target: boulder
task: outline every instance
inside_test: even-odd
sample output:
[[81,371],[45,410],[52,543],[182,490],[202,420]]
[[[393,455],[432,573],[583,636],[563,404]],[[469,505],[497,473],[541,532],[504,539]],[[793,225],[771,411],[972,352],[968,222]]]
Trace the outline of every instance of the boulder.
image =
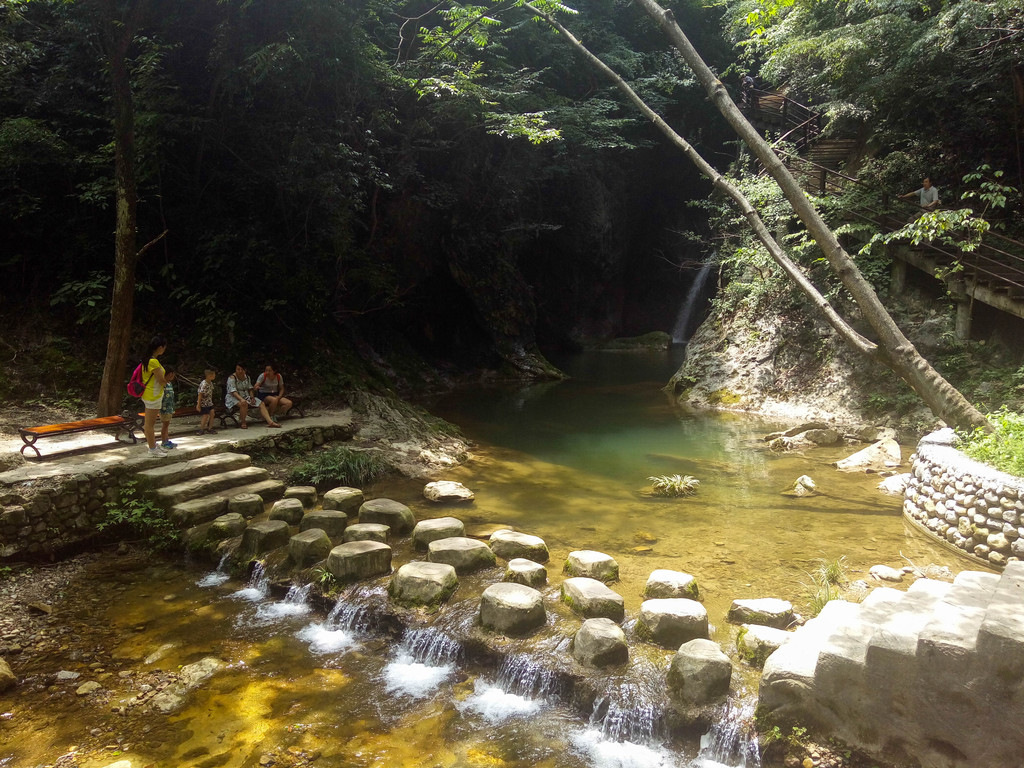
[[184,705],[187,694],[207,680],[214,674],[225,666],[224,661],[211,657],[207,657],[199,661],[181,668],[177,682],[160,691],[150,700],[150,704],[153,709],[164,714],[174,713]]
[[570,552],[564,566],[564,572],[570,576],[592,578],[606,583],[617,581],[619,577],[619,567],[617,562],[609,555],[595,551],[584,550]]
[[458,579],[455,568],[449,564],[417,561],[402,566],[393,577],[389,586],[389,595],[393,601],[406,607],[435,607],[450,598],[458,586]]
[[399,535],[411,532],[415,524],[414,516],[409,507],[391,499],[379,498],[364,502],[359,509],[359,523],[376,523],[389,526],[392,533]]
[[242,534],[242,539],[239,549],[244,559],[249,559],[258,555],[287,545],[289,540],[289,528],[288,523],[282,520],[267,520],[249,524]]
[[829,446],[838,444],[843,442],[841,434],[836,430],[829,428],[809,429],[802,433],[802,437],[816,445]]
[[17,679],[6,660],[0,659],[0,692],[8,690],[17,684]]
[[901,570],[880,564],[872,566],[869,570],[869,574],[876,580],[896,583],[903,581],[903,573]]
[[539,563],[546,563],[549,559],[549,553],[545,542],[540,537],[508,530],[501,530],[493,533],[490,537],[490,547],[496,556],[507,561],[517,558],[523,558]]
[[507,563],[503,581],[518,583],[534,588],[538,588],[547,584],[547,572],[544,566],[524,558],[514,558]]
[[425,550],[431,542],[441,539],[455,537],[463,537],[465,533],[465,525],[455,517],[442,517],[418,522],[413,530],[412,536],[415,547],[421,550]]
[[316,528],[322,529],[331,539],[342,537],[347,527],[348,518],[346,513],[338,510],[326,509],[307,512],[299,523],[300,531]]
[[686,598],[695,600],[699,599],[699,591],[695,577],[687,573],[664,569],[657,569],[651,573],[646,583],[643,593],[644,599],[675,598]]
[[304,567],[325,559],[331,550],[331,539],[323,529],[315,528],[310,528],[290,537],[288,546],[290,559],[299,567]]
[[773,598],[761,598],[759,599],[748,599],[734,600],[727,615],[727,621],[736,624],[755,624],[784,629],[790,626],[795,619],[791,602]]
[[626,663],[629,654],[624,631],[610,618],[592,618],[585,621],[574,637],[572,649],[574,658],[580,663],[588,666],[601,667]]
[[908,486],[912,476],[910,473],[903,473],[893,475],[882,480],[877,486],[880,491],[889,495],[899,496],[903,496]]
[[209,539],[219,540],[236,537],[242,534],[246,527],[246,518],[242,515],[238,513],[228,513],[217,517],[211,522],[207,535]]
[[323,510],[335,510],[351,514],[357,514],[360,506],[364,503],[364,495],[362,491],[356,488],[341,486],[326,492],[322,497],[321,506]]
[[474,500],[475,496],[473,492],[460,483],[452,481],[439,481],[428,483],[423,490],[423,495],[427,500],[438,503],[455,502],[469,502]]
[[546,616],[541,593],[536,590],[521,584],[504,582],[489,586],[481,595],[480,620],[482,626],[505,635],[521,635],[545,624]]
[[902,458],[899,444],[893,438],[884,438],[834,464],[835,467],[843,471],[880,471],[900,466]]
[[684,708],[699,707],[719,701],[728,694],[731,679],[732,667],[728,657],[715,642],[707,639],[694,639],[682,645],[672,659],[667,676],[667,685],[670,698],[678,705]]
[[318,498],[316,488],[312,486],[294,486],[286,489],[283,498],[288,499],[294,498],[299,500],[306,511],[312,509],[316,506]]
[[363,541],[353,541],[336,546],[328,554],[326,568],[340,583],[354,581],[390,573],[392,551],[390,547],[380,542],[367,540]]
[[638,633],[646,639],[668,648],[678,648],[681,644],[697,638],[709,638],[709,629],[707,611],[698,601],[682,598],[645,600],[641,605],[640,614],[637,624]]
[[228,513],[237,513],[248,519],[261,514],[265,511],[265,506],[262,497],[254,493],[238,494],[229,498],[227,507]]
[[494,566],[496,562],[495,555],[485,543],[476,539],[465,537],[450,537],[430,542],[428,546],[428,561],[436,563],[444,563],[453,566],[458,573],[466,573]]
[[385,543],[390,533],[390,528],[386,525],[375,523],[357,523],[346,527],[343,536],[343,541],[347,543],[353,541],[373,541]]
[[561,585],[561,599],[575,612],[587,618],[607,618],[618,622],[624,619],[624,602],[622,597],[610,589],[603,582],[587,577],[573,577],[563,581]]
[[817,489],[816,484],[811,477],[801,474],[791,486],[782,492],[784,496],[803,497],[814,495],[817,493]]
[[294,498],[286,498],[275,502],[269,515],[269,520],[279,520],[287,522],[290,525],[297,525],[301,522],[305,509],[301,500]]
[[738,654],[755,667],[761,668],[770,655],[793,636],[791,632],[767,626],[752,624],[743,624],[736,640]]

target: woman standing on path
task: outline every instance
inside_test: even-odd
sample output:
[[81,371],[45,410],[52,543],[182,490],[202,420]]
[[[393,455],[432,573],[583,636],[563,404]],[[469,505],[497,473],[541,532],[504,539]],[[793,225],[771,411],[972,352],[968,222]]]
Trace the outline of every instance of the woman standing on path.
[[165,457],[169,454],[156,443],[155,425],[158,418],[162,402],[165,383],[164,369],[158,359],[166,350],[166,340],[161,336],[156,336],[151,341],[148,347],[143,375],[146,385],[142,395],[142,399],[145,406],[144,427],[144,432],[150,455],[160,457]]

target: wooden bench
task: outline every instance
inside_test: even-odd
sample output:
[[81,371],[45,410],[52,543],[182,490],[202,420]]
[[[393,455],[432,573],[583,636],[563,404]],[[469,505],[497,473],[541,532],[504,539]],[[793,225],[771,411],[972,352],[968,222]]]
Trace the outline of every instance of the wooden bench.
[[24,443],[21,449],[23,455],[28,447],[35,451],[37,459],[42,457],[35,444],[38,439],[46,437],[51,437],[102,429],[116,429],[115,439],[119,439],[122,433],[127,433],[133,445],[139,441],[134,433],[135,425],[133,420],[124,416],[109,416],[78,421],[32,427],[19,428],[19,433]]
[[[238,405],[228,408],[219,406],[215,407],[215,416],[219,419],[222,428],[227,428],[229,420],[232,426],[240,427]],[[304,397],[300,394],[292,394],[290,393],[285,395],[286,399],[292,400],[292,406],[288,412],[288,418],[294,418],[295,416],[304,417]],[[259,419],[259,409],[250,407],[248,413],[249,417]]]
[[[176,409],[172,415],[172,419],[176,420],[181,418],[194,417],[198,417],[202,414],[194,408],[196,406],[184,406]],[[145,412],[138,412],[135,420],[137,429],[143,428],[145,415]],[[157,425],[161,420],[158,416]]]

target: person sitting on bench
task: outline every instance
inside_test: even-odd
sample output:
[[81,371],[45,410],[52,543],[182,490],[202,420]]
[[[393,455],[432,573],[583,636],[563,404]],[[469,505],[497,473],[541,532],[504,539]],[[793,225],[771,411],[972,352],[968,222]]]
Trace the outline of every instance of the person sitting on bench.
[[268,427],[277,428],[281,426],[270,418],[266,405],[252,393],[252,385],[242,364],[237,363],[234,374],[228,377],[226,387],[225,407],[229,412],[237,406],[239,410],[240,423],[241,429],[246,429],[248,411],[250,407],[257,408]]
[[285,390],[282,375],[276,372],[274,365],[267,364],[264,372],[260,374],[256,381],[257,396],[266,403],[272,421],[278,422],[277,414],[280,410],[280,416],[284,417],[292,407],[292,401],[284,396]]

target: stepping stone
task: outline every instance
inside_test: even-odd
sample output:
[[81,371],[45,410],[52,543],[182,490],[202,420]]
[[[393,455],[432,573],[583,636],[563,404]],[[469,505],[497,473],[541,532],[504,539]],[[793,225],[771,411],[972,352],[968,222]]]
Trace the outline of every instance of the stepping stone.
[[658,569],[651,573],[646,583],[643,593],[644,599],[676,598],[699,599],[699,592],[695,577],[686,573],[672,570]]
[[595,551],[583,550],[570,552],[564,566],[564,572],[573,577],[586,577],[607,583],[619,580],[619,567],[616,561],[609,555]]
[[418,522],[413,530],[412,536],[415,547],[424,551],[432,541],[453,537],[463,537],[465,533],[465,525],[455,517],[442,517]]
[[493,630],[502,634],[512,636],[524,634],[545,624],[546,616],[541,593],[527,586],[511,583],[498,583],[488,587],[481,596],[480,615],[481,624],[484,628]]
[[397,535],[409,533],[415,525],[415,521],[412,511],[405,505],[391,499],[381,498],[364,502],[360,507],[358,517],[360,523],[376,523],[389,526],[392,532]]
[[317,501],[317,492],[315,487],[311,486],[294,486],[286,489],[284,496],[285,499],[298,499],[302,504],[305,510],[313,509],[316,505]]
[[599,667],[622,664],[628,661],[628,648],[623,630],[610,618],[593,618],[585,621],[574,637],[572,650],[574,658],[580,663],[588,666]]
[[363,541],[367,540],[385,543],[390,532],[389,526],[375,523],[357,523],[346,527],[343,536],[344,542],[359,541]]
[[267,520],[249,524],[242,534],[240,549],[244,559],[250,559],[258,555],[288,544],[289,536],[289,525],[283,520]]
[[304,508],[302,503],[299,499],[291,498],[285,498],[276,502],[273,506],[268,519],[275,520],[281,520],[286,522],[290,525],[299,525],[304,514]]
[[220,540],[234,537],[242,534],[246,527],[246,520],[241,514],[233,513],[228,513],[218,517],[212,521],[207,535],[209,539]]
[[598,580],[586,577],[573,577],[563,581],[561,585],[561,599],[575,612],[587,618],[608,618],[618,622],[624,619],[624,599]]
[[428,546],[428,558],[429,562],[445,563],[453,566],[459,574],[466,573],[494,566],[496,562],[495,555],[485,543],[478,540],[465,537],[451,537],[430,542]]
[[343,536],[347,526],[348,518],[345,512],[334,510],[316,510],[305,513],[300,522],[300,532],[313,528],[319,528],[325,531],[328,536],[333,539]]
[[230,497],[227,502],[227,508],[229,513],[236,513],[241,515],[247,519],[262,514],[265,510],[264,502],[260,495],[253,493],[242,493]]
[[[281,497],[285,489],[284,483],[277,480],[268,479],[246,485],[233,487],[210,495],[173,505],[170,515],[171,520],[180,526],[187,526],[210,520],[228,511],[229,500],[240,495],[257,495],[265,503]],[[264,511],[262,504],[255,514],[260,514]]]
[[524,558],[514,558],[508,562],[504,576],[503,581],[523,584],[530,587],[538,588],[547,584],[547,572],[544,566]]
[[136,474],[140,486],[147,488],[157,488],[180,483],[190,480],[246,468],[252,464],[249,455],[232,453],[216,453],[196,458],[162,465],[141,471]]
[[269,474],[266,469],[250,466],[217,474],[198,477],[156,489],[154,494],[159,504],[165,508],[242,486],[268,480]]
[[470,502],[474,500],[475,496],[473,492],[460,483],[452,481],[439,481],[429,483],[424,487],[423,494],[426,499],[435,503],[458,502]]
[[675,702],[685,708],[702,706],[716,702],[727,696],[731,679],[732,665],[728,657],[715,642],[707,639],[694,639],[681,646],[671,661],[667,677],[667,685],[670,698]]
[[289,543],[289,556],[293,563],[301,567],[323,560],[331,551],[331,539],[323,529],[315,528],[310,528],[290,537]]
[[755,624],[743,624],[736,640],[737,650],[742,658],[757,668],[761,668],[769,656],[791,638],[793,634],[784,630]]
[[750,599],[734,600],[727,615],[727,621],[736,624],[758,624],[783,629],[789,627],[794,621],[793,607],[790,602],[774,598],[761,598],[759,599]]
[[543,564],[549,560],[549,553],[545,542],[539,537],[509,530],[502,530],[493,533],[490,537],[490,547],[496,556],[505,560],[511,560],[517,558],[522,558]]
[[360,489],[342,486],[328,491],[323,495],[321,502],[322,509],[342,511],[348,514],[358,514],[359,507],[364,503],[364,494]]
[[327,558],[327,570],[340,582],[348,582],[391,573],[392,549],[385,544],[375,541],[353,541],[333,547]]
[[423,562],[411,562],[401,567],[391,580],[389,587],[389,595],[394,602],[407,607],[422,607],[435,608],[449,599],[458,587],[458,578],[454,567],[445,563]]
[[642,604],[637,629],[641,636],[665,647],[677,648],[682,644],[694,639],[707,639],[709,635],[708,617],[705,608],[697,601],[682,598],[645,600]]

